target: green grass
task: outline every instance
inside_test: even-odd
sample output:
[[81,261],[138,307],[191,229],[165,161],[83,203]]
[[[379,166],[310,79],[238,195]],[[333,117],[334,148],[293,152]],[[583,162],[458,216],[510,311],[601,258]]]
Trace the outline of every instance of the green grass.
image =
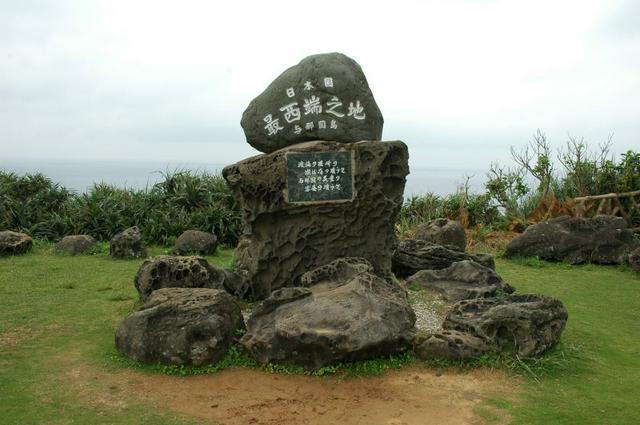
[[556,349],[539,360],[526,363],[536,377],[524,372],[524,390],[517,402],[505,400],[498,401],[507,406],[515,424],[640,424],[640,278],[626,267],[586,265],[574,266],[527,259],[511,261],[498,259],[497,269],[504,279],[515,286],[518,293],[541,293],[561,299],[569,313],[569,318],[561,343]]
[[[98,379],[83,379],[81,387],[74,383],[74,370],[81,366],[80,373],[134,371],[175,375],[213,373],[227,366],[253,367],[272,373],[300,373],[318,376],[337,374],[341,376],[380,374],[389,369],[415,364],[410,354],[307,371],[295,367],[271,365],[261,366],[234,348],[220,364],[196,368],[137,364],[115,353],[113,338],[117,324],[140,304],[132,280],[142,260],[111,260],[104,245],[99,245],[89,255],[75,256],[54,253],[50,244],[37,242],[32,253],[24,256],[0,258],[0,424],[35,424],[98,423],[121,424],[191,424],[188,418],[135,401],[121,408],[92,402],[81,395],[118,391]],[[488,355],[474,361],[452,366],[464,369],[476,367],[496,368],[521,376],[522,390],[514,395],[494,396],[476,411],[490,424],[504,417],[498,412],[506,410],[515,424],[640,424],[639,392],[640,372],[640,278],[625,267],[572,266],[527,259],[510,261],[497,259],[497,271],[521,293],[534,292],[550,295],[562,300],[569,312],[569,321],[559,347],[538,360],[526,360],[507,355]],[[216,265],[231,266],[232,250],[222,249],[208,260]],[[438,369],[452,367],[451,363],[433,361],[426,366]],[[150,256],[168,253],[166,248],[150,247]]]

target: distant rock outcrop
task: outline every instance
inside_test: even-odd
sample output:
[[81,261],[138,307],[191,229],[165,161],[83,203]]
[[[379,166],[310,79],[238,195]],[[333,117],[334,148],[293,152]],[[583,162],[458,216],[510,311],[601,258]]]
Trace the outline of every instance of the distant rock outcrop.
[[460,251],[465,251],[466,247],[466,235],[464,229],[459,222],[445,218],[439,218],[417,226],[414,236],[414,239],[419,239],[445,246],[454,247]]
[[213,255],[217,247],[217,238],[214,234],[197,230],[187,230],[180,235],[177,240],[173,249],[174,254],[179,255],[197,254],[200,255]]
[[416,273],[421,270],[435,270],[444,269],[452,265],[453,263],[465,260],[471,260],[491,269],[495,269],[495,264],[492,256],[487,254],[475,254],[465,253],[449,247],[422,240],[414,239],[400,240],[393,255],[393,271],[397,277],[407,277]]
[[89,250],[97,244],[97,242],[92,236],[88,235],[70,235],[66,236],[55,245],[55,250],[66,252],[73,255],[77,255],[85,252]]
[[7,255],[17,255],[26,253],[32,249],[32,238],[26,234],[7,230],[8,231],[0,231],[0,256]]
[[465,299],[488,298],[515,292],[514,288],[503,280],[495,271],[471,260],[465,260],[453,263],[445,269],[435,270],[423,270],[419,271],[407,279],[408,284],[414,283],[428,289],[433,289],[443,294],[447,301],[459,301]]
[[115,258],[137,258],[146,257],[147,253],[139,228],[135,226],[125,230],[122,232],[115,235],[110,242],[110,255]]
[[633,233],[623,218],[602,215],[591,218],[577,218],[566,216],[556,218],[528,227],[523,234],[513,239],[507,246],[505,254],[507,257],[524,256],[536,256],[544,260],[565,261],[571,264],[577,264],[590,262],[600,264],[620,264],[626,261],[629,253],[640,245],[640,241],[634,238]]

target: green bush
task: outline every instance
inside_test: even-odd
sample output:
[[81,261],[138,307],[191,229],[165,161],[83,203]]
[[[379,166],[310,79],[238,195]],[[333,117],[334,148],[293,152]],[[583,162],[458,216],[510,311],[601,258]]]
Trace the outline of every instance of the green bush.
[[75,194],[60,186],[41,174],[20,176],[0,171],[0,229],[12,229],[54,241],[68,234],[89,234],[99,240],[108,240],[121,230],[135,225],[139,227],[147,242],[163,244],[173,240],[185,230],[194,229],[211,232],[217,235],[220,242],[229,246],[236,246],[240,231],[240,211],[223,178],[219,175],[186,171],[167,172],[163,175],[164,179],[150,188],[139,190],[118,188],[104,183],[95,184],[87,193]]

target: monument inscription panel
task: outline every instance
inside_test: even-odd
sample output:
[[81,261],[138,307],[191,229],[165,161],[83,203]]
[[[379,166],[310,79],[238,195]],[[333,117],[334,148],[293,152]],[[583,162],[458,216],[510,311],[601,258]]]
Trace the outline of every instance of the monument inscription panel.
[[323,152],[290,152],[286,154],[287,166],[287,202],[292,203],[325,202],[347,201],[353,200],[353,178],[354,172],[352,151],[327,151]]

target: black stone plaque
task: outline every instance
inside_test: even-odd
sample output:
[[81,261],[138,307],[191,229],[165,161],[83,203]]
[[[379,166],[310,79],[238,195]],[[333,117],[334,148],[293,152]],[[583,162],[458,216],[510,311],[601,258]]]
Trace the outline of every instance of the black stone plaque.
[[353,200],[353,170],[352,151],[332,151],[328,152],[290,152],[286,154],[287,166],[287,202],[292,203],[344,201]]

